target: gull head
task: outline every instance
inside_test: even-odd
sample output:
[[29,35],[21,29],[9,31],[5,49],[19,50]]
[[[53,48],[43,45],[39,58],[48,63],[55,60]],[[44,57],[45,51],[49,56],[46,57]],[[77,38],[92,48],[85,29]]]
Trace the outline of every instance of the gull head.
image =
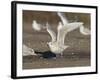
[[50,48],[54,46],[54,42],[47,42],[47,46]]
[[57,43],[58,42],[47,42],[47,44],[49,47],[51,51],[52,52],[56,54],[61,54],[64,50],[68,48],[69,46],[62,45]]

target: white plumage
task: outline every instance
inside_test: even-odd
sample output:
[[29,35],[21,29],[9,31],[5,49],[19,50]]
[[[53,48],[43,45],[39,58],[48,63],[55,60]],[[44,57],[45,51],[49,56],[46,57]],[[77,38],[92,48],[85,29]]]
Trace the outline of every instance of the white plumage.
[[[86,28],[85,28],[83,24],[85,23],[81,22],[75,22],[69,23],[67,18],[66,17],[64,13],[59,12],[57,13],[61,20],[63,24],[63,27],[64,25],[66,29],[68,29],[68,32],[72,31],[78,28],[80,29],[80,33],[82,33],[84,35],[90,35],[90,30]],[[68,28],[66,28],[67,26]]]
[[[51,29],[49,24],[47,23],[46,27],[47,25],[47,31],[50,35],[52,39],[51,42],[48,42],[49,47],[52,52],[56,54],[61,54],[62,56],[62,53],[65,49],[69,47],[70,46],[64,46],[66,45],[62,44],[61,38],[59,40],[58,36],[60,37],[62,36],[60,36],[61,34],[60,35],[59,32],[60,32],[63,34],[63,32],[61,31],[58,32],[58,33],[57,37],[55,33],[52,29]],[[58,30],[61,30],[63,28],[60,27],[63,27],[61,23],[59,21]],[[64,33],[64,35],[62,35],[63,36],[66,34]],[[61,29],[60,29],[60,28],[61,28]]]
[[58,12],[57,14],[60,18],[63,24],[64,25],[68,23],[68,21],[64,13]]
[[43,28],[45,29],[45,27],[47,31],[51,37],[51,41],[46,43],[48,44],[48,45],[51,51],[52,52],[56,54],[58,54],[63,55],[63,51],[69,47],[68,45],[65,45],[64,41],[67,34],[68,33],[78,28],[79,28],[81,34],[82,33],[84,35],[89,35],[90,34],[90,30],[86,28],[85,28],[83,24],[85,23],[81,22],[75,22],[69,23],[64,13],[61,13],[59,12],[57,13],[61,20],[58,24],[57,29],[57,36],[56,34],[51,28],[50,24],[48,23],[46,23],[46,27],[40,24],[38,24],[36,20],[33,20],[32,27],[34,30],[39,31]]
[[50,25],[48,23],[46,24],[47,30],[47,31],[50,35],[51,37],[51,41],[54,42],[56,41],[56,33],[52,30]]
[[48,42],[49,47],[52,52],[54,53],[63,55],[63,51],[70,46],[65,45],[64,42],[66,36],[68,32],[70,32],[78,28],[80,28],[80,32],[84,35],[89,35],[90,34],[90,30],[89,30],[86,28],[84,28],[83,23],[84,22],[78,22],[68,23],[68,21],[65,16],[64,13],[61,13],[59,12],[57,13],[60,18],[62,22],[59,22],[57,29],[58,32],[57,37],[55,33],[51,28],[51,27],[47,22],[46,28],[47,26],[47,31],[50,35],[52,39],[51,42]]
[[32,27],[34,30],[39,31],[40,31],[42,27],[40,26],[42,25],[36,22],[38,21],[34,20],[33,19]]
[[23,56],[32,55],[36,55],[33,49],[30,48],[24,44],[23,45],[22,50],[23,48],[23,55],[22,53]]
[[81,25],[80,30],[81,34],[86,35],[90,35],[91,33],[91,31],[83,26],[84,25]]

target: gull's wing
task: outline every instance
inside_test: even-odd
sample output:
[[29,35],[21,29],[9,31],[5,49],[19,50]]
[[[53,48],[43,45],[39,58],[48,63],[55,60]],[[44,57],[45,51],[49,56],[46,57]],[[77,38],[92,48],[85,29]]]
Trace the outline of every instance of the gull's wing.
[[46,27],[47,31],[50,35],[52,39],[52,42],[56,41],[56,33],[52,30],[50,25],[47,23],[46,22]]
[[23,55],[22,53],[23,56],[32,55],[36,55],[36,54],[32,48],[30,48],[24,44],[23,45],[22,47],[23,51]]
[[82,25],[80,27],[80,33],[84,35],[90,35],[91,34],[90,30],[86,28]]
[[38,24],[36,20],[33,20],[32,27],[34,30],[39,31],[41,30],[41,26],[43,25]]
[[58,12],[57,13],[57,14],[60,18],[63,24],[64,25],[68,23],[68,21],[64,13]]
[[74,23],[69,23],[65,25],[64,29],[68,32],[70,32],[78,28],[80,29],[80,33],[82,33],[84,35],[89,35],[90,34],[90,30],[86,28],[83,26],[83,22],[72,22]]
[[72,22],[74,23],[69,23],[65,25],[63,25],[60,23],[59,22],[58,29],[57,42],[60,44],[64,44],[65,37],[67,33],[72,31],[80,27],[83,23],[81,22]]
[[[66,24],[65,27],[67,30],[69,32],[70,32],[82,26],[83,24],[83,22],[71,22],[73,23]],[[66,28],[66,27],[67,27],[68,28]]]
[[66,37],[67,32],[68,31],[64,28],[62,23],[60,22],[59,22],[57,30],[58,30],[57,39],[58,44],[63,45],[64,45],[65,35]]

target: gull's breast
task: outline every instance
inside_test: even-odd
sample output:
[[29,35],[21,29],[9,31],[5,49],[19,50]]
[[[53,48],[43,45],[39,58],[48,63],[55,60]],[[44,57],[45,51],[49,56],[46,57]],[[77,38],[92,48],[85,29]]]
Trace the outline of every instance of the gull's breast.
[[59,54],[63,52],[64,50],[64,48],[56,45],[52,45],[54,46],[50,46],[52,47],[50,48],[53,53]]

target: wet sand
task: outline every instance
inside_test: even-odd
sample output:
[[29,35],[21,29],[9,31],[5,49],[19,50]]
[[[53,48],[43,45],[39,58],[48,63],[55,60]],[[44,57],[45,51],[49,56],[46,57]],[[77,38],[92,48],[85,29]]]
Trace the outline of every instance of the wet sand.
[[86,66],[90,66],[90,57],[86,55],[81,57],[82,56],[80,56],[76,54],[72,55],[64,55],[64,57],[63,58],[49,59],[45,59],[34,56],[31,56],[23,57],[23,69],[32,69],[47,68],[55,68],[70,67],[81,67],[82,65],[82,67]]

